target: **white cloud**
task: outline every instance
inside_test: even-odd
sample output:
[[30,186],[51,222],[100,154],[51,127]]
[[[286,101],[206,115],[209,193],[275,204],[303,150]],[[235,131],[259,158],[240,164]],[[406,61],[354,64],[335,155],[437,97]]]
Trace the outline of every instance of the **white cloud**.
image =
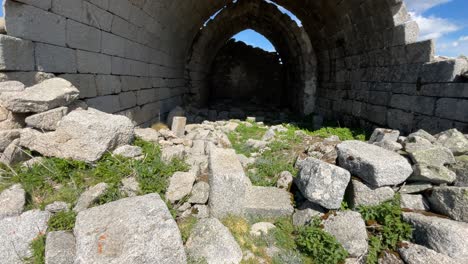
[[428,10],[435,6],[447,3],[453,0],[405,0],[406,5],[410,11],[419,14],[423,13]]
[[461,36],[459,39],[460,42],[464,41],[468,41],[468,36]]
[[437,39],[442,37],[450,33],[460,30],[460,27],[448,19],[432,16],[426,17],[422,15],[412,12],[410,13],[412,17],[418,24],[420,28],[420,39]]

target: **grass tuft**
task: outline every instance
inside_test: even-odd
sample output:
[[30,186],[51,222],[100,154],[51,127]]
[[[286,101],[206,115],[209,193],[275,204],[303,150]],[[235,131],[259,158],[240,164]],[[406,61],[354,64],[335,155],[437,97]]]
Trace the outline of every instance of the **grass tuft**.
[[73,211],[69,211],[67,212],[59,212],[55,214],[49,219],[48,224],[48,231],[52,232],[53,231],[69,231],[73,230],[74,227],[77,214]]

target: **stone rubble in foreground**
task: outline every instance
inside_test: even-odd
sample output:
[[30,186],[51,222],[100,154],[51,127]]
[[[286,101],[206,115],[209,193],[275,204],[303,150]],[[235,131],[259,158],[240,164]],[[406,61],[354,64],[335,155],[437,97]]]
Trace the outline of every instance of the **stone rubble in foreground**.
[[[105,153],[136,159],[144,158],[142,149],[131,145],[135,137],[160,145],[164,162],[169,162],[174,158],[184,159],[190,166],[189,172],[176,172],[170,179],[165,201],[158,193],[139,196],[138,182],[132,177],[123,179],[121,190],[128,194],[126,198],[95,207],[90,206],[105,193],[108,187],[106,183],[100,183],[84,192],[72,207],[77,214],[74,232],[47,232],[47,221],[54,214],[68,210],[70,205],[60,201],[48,205],[45,211],[35,210],[25,211],[26,193],[22,185],[14,185],[0,193],[0,257],[3,263],[18,263],[31,255],[30,243],[40,235],[46,235],[45,259],[47,263],[185,263],[189,260],[202,259],[210,263],[238,263],[251,256],[242,250],[227,227],[222,224],[223,217],[234,215],[252,220],[290,217],[296,226],[306,225],[315,217],[340,208],[344,200],[352,207],[376,205],[389,200],[397,193],[401,194],[401,207],[405,208],[404,219],[414,227],[412,243],[404,242],[398,250],[399,256],[407,263],[427,263],[425,259],[438,263],[462,263],[468,260],[468,208],[468,138],[456,129],[433,135],[421,130],[402,138],[397,130],[376,129],[369,142],[343,141],[333,137],[305,146],[303,155],[297,160],[298,176],[282,171],[277,187],[254,186],[246,173],[246,169],[256,162],[256,155],[248,158],[235,152],[227,136],[241,124],[251,126],[256,120],[203,121],[199,124],[186,124],[183,108],[178,108],[170,113],[172,129],[135,128],[131,120],[123,116],[111,115],[89,108],[77,99],[78,90],[65,80],[55,78],[28,89],[17,83],[8,84],[9,90],[0,94],[0,110],[18,119],[0,130],[0,161],[9,165],[22,162],[27,166],[40,161],[40,157],[24,157],[21,153],[28,149],[47,157],[69,158],[94,163]],[[349,262],[362,260],[368,250],[368,236],[363,218],[357,211],[339,211],[322,222],[324,230],[336,238],[350,254]],[[261,140],[251,140],[247,143],[259,153],[268,149],[270,143],[287,130],[284,126],[265,126],[262,121],[256,123],[267,131]],[[193,216],[199,220],[184,246],[180,231],[165,202],[171,203],[178,221]],[[24,92],[30,89],[43,89],[50,86],[54,92],[46,94]],[[260,221],[257,226],[267,226],[254,232],[267,232],[275,226]],[[296,205],[292,203],[294,196],[301,197]],[[294,186],[299,191],[290,193]],[[303,138],[305,133],[296,133]]]

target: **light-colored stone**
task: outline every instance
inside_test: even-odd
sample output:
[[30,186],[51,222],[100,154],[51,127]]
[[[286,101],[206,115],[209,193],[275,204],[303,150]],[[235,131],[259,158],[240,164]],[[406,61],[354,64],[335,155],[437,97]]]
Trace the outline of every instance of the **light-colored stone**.
[[401,247],[398,248],[398,251],[403,260],[408,264],[459,264],[460,262],[445,255],[437,252],[426,247],[408,242],[404,241]]
[[155,143],[159,142],[160,134],[159,132],[151,128],[136,128],[135,131],[135,136],[142,139],[142,140]]
[[[252,186],[247,189],[243,208],[245,216],[252,219],[272,219],[284,217],[290,217],[294,213],[294,209],[292,203],[292,195],[287,191],[273,187],[264,187]],[[210,195],[210,201],[212,198]]]
[[460,132],[456,129],[452,129],[438,134],[436,142],[441,145],[451,150],[454,155],[458,156],[466,154],[468,154],[468,139]]
[[67,115],[69,111],[68,107],[60,107],[48,111],[36,114],[33,115],[26,118],[25,121],[28,126],[42,130],[54,130],[57,128],[58,124],[62,119],[65,115]]
[[413,210],[417,210],[428,211],[429,207],[427,202],[423,195],[418,194],[414,195],[406,194],[402,194],[400,204],[402,208],[405,208]]
[[66,231],[58,231],[54,232],[47,233],[45,252],[45,264],[73,264],[75,257],[75,239],[73,233]]
[[94,162],[100,159],[103,154],[120,146],[129,144],[133,138],[133,125],[130,119],[126,117],[104,113],[90,108],[87,110],[76,110],[70,113],[61,120],[55,132],[42,133],[29,129],[23,129],[21,136],[21,146],[38,152],[45,156],[68,158],[89,162]]
[[397,141],[399,136],[400,136],[400,131],[396,130],[387,129],[383,128],[376,128],[370,138],[369,143],[376,143],[386,141],[396,142]]
[[408,180],[410,181],[431,183],[435,184],[452,183],[456,180],[456,173],[443,166],[437,166],[427,165],[423,163],[421,164],[417,164],[413,166],[414,171]]
[[382,187],[378,188],[374,187],[370,187],[356,179],[351,179],[351,186],[350,190],[349,197],[350,206],[354,208],[361,206],[375,206],[390,200],[394,198],[395,193],[391,187]]
[[165,203],[156,193],[143,196],[123,199],[80,212],[77,217],[74,232],[76,239],[76,253],[75,264],[95,263],[95,264],[118,263],[144,264],[149,263],[187,263],[180,232]]
[[4,151],[4,152],[0,154],[0,163],[3,163],[9,165],[14,165],[20,163],[29,159],[31,157],[21,148],[20,143],[20,139],[15,139]]
[[56,201],[52,203],[47,205],[45,208],[45,210],[51,213],[53,213],[64,212],[69,211],[69,204],[65,203],[67,202]]
[[297,209],[295,211],[292,218],[293,224],[295,226],[302,226],[306,225],[310,223],[314,217],[318,217],[322,216],[325,210],[321,207],[308,201],[307,201]]
[[437,167],[440,167],[444,165],[451,164],[455,163],[455,159],[451,151],[447,148],[439,146],[433,146],[433,147],[425,149],[413,151],[409,152],[411,158],[415,164],[426,164]]
[[375,145],[383,148],[390,151],[398,151],[404,148],[403,147],[400,143],[399,143],[392,141],[385,140],[380,142],[372,143]]
[[199,219],[209,218],[210,215],[209,208],[207,205],[203,205],[198,204],[194,205],[192,211],[192,215]]
[[0,193],[0,220],[7,217],[17,216],[21,214],[23,211],[26,199],[25,192],[23,188],[22,188],[20,184],[16,184],[7,189]]
[[4,151],[14,140],[20,137],[20,134],[21,130],[16,129],[14,130],[0,130],[0,153]]
[[215,218],[210,218],[206,219],[203,219],[198,222],[194,228],[185,246],[188,256],[196,261],[205,261],[209,264],[237,264],[241,262],[243,254],[241,249],[234,238],[225,226]]
[[468,187],[468,155],[462,155],[464,156],[460,156],[456,157],[456,163],[450,166],[450,169],[456,173],[456,177],[455,186],[464,187]]
[[177,137],[183,137],[185,133],[185,126],[187,122],[187,118],[185,117],[174,116],[173,119],[171,128],[172,132],[174,132]]
[[358,141],[345,141],[337,146],[338,150],[338,160],[340,166],[350,171],[354,175],[360,178],[372,186],[379,187],[399,184],[403,182],[412,174],[413,170],[407,160],[398,154],[373,145]]
[[177,106],[169,112],[167,119],[167,123],[169,127],[172,127],[173,118],[176,116],[183,117],[185,116],[185,111],[182,107],[178,106]]
[[108,184],[104,183],[100,183],[90,188],[80,195],[80,196],[74,208],[72,209],[76,212],[80,212],[85,210],[89,207],[100,197],[106,192],[109,187]]
[[337,212],[336,215],[331,214],[328,219],[323,222],[324,230],[329,233],[336,238],[339,243],[344,247],[351,257],[358,257],[362,256],[367,253],[368,245],[368,239],[366,227],[365,223],[363,219],[359,213],[351,211],[346,211],[342,212]]
[[19,71],[30,71],[34,70],[34,44],[30,41],[24,40],[17,38],[5,35],[0,35],[0,70]]
[[36,65],[38,71],[48,72],[71,73],[77,73],[76,50],[68,48],[60,47],[54,45],[50,45],[41,43],[36,43],[35,49],[35,53]]
[[189,203],[194,204],[206,204],[208,201],[209,196],[210,188],[209,184],[205,182],[197,182],[193,187],[192,191],[191,196],[188,201]]
[[24,91],[25,87],[26,86],[22,83],[18,81],[3,81],[5,82],[0,82],[0,93],[7,92],[19,92]]
[[450,187],[436,187],[432,190],[428,196],[428,199],[430,203],[431,210],[437,213],[443,214],[448,216],[455,220],[460,221],[468,222],[468,187]]
[[295,180],[298,187],[302,194],[310,201],[318,204],[328,209],[336,209],[340,208],[346,188],[350,180],[351,176],[349,172],[341,168],[313,158],[308,158],[301,162],[298,176]]
[[268,144],[268,142],[260,140],[248,139],[245,144],[248,147],[255,149],[264,149]]
[[134,158],[139,157],[143,155],[143,151],[141,147],[128,145],[124,145],[124,146],[119,147],[113,151],[113,155],[116,155],[121,156],[127,158]]
[[177,172],[172,175],[169,181],[169,185],[166,192],[165,196],[169,201],[173,203],[182,199],[191,193],[194,183],[196,179],[196,175],[191,172]]
[[276,184],[278,188],[286,190],[289,190],[293,182],[294,178],[292,174],[288,171],[285,171],[281,172],[278,179],[277,184]]
[[177,145],[175,146],[164,147],[162,150],[162,152],[161,157],[164,162],[169,163],[173,160],[176,159],[178,159],[183,160],[186,155],[186,151],[184,146],[182,145]]
[[36,112],[43,112],[61,106],[66,106],[78,98],[80,92],[71,83],[63,79],[58,78],[48,79],[41,83],[26,89],[21,92],[0,93],[0,104],[7,109],[13,112],[21,113]]
[[400,188],[397,188],[398,192],[404,194],[410,194],[421,193],[427,190],[428,190],[432,189],[432,185],[427,183],[415,182],[416,183],[412,183],[406,184]]
[[434,143],[436,140],[436,138],[429,133],[424,130],[421,129],[417,131],[408,135],[407,139],[408,141],[412,141],[416,139],[416,137],[422,138],[427,140],[431,143]]
[[120,190],[124,193],[129,197],[133,197],[137,196],[140,191],[140,188],[139,183],[135,177],[128,177],[122,180],[122,185],[120,189]]
[[277,227],[273,224],[268,222],[260,222],[252,225],[250,229],[250,233],[252,236],[259,237],[263,235],[267,235],[269,232],[271,230]]
[[67,19],[67,36],[66,38],[68,47],[73,48],[90,51],[96,52],[100,52],[101,48],[101,31],[93,27],[82,24],[70,19]]
[[48,212],[36,210],[32,210],[24,213],[19,216],[5,218],[0,220],[0,259],[2,263],[15,264],[22,264],[25,258],[31,257],[32,253],[30,246],[30,243],[40,235],[46,234],[47,224],[51,214]]
[[468,223],[460,222],[433,216],[427,216],[416,213],[403,213],[403,219],[414,227],[413,235],[413,239],[415,243],[425,246],[438,252],[449,256],[456,259],[467,260],[468,258],[468,240],[465,238],[468,237]]

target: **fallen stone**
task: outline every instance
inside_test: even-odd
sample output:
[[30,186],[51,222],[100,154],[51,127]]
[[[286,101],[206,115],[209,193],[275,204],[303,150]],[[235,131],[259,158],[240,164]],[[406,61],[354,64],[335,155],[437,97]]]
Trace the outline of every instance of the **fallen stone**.
[[457,177],[455,173],[444,166],[435,166],[423,164],[417,164],[413,166],[414,172],[407,181],[420,182],[432,183],[434,184],[453,183]]
[[460,132],[456,129],[452,129],[438,134],[436,143],[437,143],[449,149],[450,149],[455,156],[459,156],[461,155],[468,154],[468,139]]
[[324,230],[325,231],[335,237],[340,244],[344,247],[349,254],[350,257],[359,257],[364,255],[367,253],[368,245],[368,240],[367,231],[365,223],[363,219],[359,213],[347,210],[349,211],[337,212],[336,214],[332,214],[323,222]]
[[414,136],[406,139],[403,144],[404,146],[404,150],[409,153],[424,150],[429,149],[434,147],[433,143],[427,139],[416,136]]
[[0,83],[0,93],[9,92],[20,92],[25,90],[25,86],[23,83],[16,81],[3,81],[1,82]]
[[379,128],[375,129],[370,138],[369,141],[371,144],[385,141],[396,142],[397,142],[398,138],[400,135],[400,131],[396,130],[387,129],[383,128]]
[[350,207],[355,208],[361,206],[375,206],[387,201],[392,200],[394,197],[395,193],[392,188],[388,187],[383,187],[377,188],[368,186],[358,180],[352,179],[349,193],[348,192]]
[[398,251],[401,257],[405,262],[407,264],[458,264],[459,262],[453,259],[448,256],[439,253],[426,247],[408,242],[404,241],[401,247],[398,248]]
[[193,187],[192,191],[191,196],[188,201],[189,203],[194,204],[206,204],[208,201],[209,196],[210,188],[209,184],[205,182],[197,182]]
[[468,240],[465,238],[468,237],[468,223],[460,222],[433,216],[427,216],[416,213],[403,213],[403,219],[414,227],[413,234],[413,239],[415,243],[425,246],[438,252],[449,256],[453,258],[467,260],[468,258]]
[[430,143],[434,143],[436,142],[436,138],[429,133],[424,130],[421,129],[417,131],[408,135],[407,140],[411,141],[415,139],[417,137],[422,138],[430,142]]
[[432,211],[448,216],[454,220],[468,222],[468,187],[435,187],[428,196],[429,203]]
[[94,162],[100,159],[103,154],[120,146],[129,144],[133,139],[133,125],[131,120],[123,116],[113,115],[98,111],[91,108],[87,110],[75,110],[63,118],[54,132],[43,133],[30,129],[24,129],[21,134],[21,146],[38,152],[45,156],[65,158],[89,162]]
[[44,162],[44,158],[42,157],[34,157],[29,160],[23,162],[21,166],[27,168],[32,169],[34,166],[43,164]]
[[414,195],[406,194],[402,194],[400,204],[401,208],[405,208],[413,210],[416,210],[429,211],[429,207],[427,202],[423,195],[418,194]]
[[113,151],[113,155],[116,155],[121,156],[127,158],[135,158],[139,157],[143,155],[143,151],[141,147],[128,145],[124,145],[124,146],[119,147]]
[[120,188],[121,191],[129,197],[134,197],[138,195],[140,191],[140,188],[139,183],[136,179],[135,177],[127,177],[122,180],[122,185]]
[[24,213],[19,216],[5,218],[0,220],[0,259],[2,263],[15,264],[19,264],[24,263],[24,259],[31,257],[32,253],[30,246],[30,244],[33,240],[46,233],[48,221],[51,215],[49,212],[36,210],[32,210]]
[[281,172],[277,181],[277,188],[283,189],[285,190],[289,190],[293,182],[294,178],[292,174],[288,171],[284,171],[282,172]]
[[188,155],[188,156],[185,160],[186,163],[191,167],[189,171],[193,172],[198,177],[205,175],[208,175],[208,156],[202,155]]
[[392,141],[385,140],[383,141],[372,143],[375,145],[385,149],[391,151],[395,152],[403,149],[403,147],[400,143]]
[[251,157],[249,158],[248,159],[245,155],[241,154],[236,155],[238,156],[239,160],[244,168],[247,168],[251,165],[255,163],[255,158]]
[[456,173],[456,180],[454,184],[455,186],[464,187],[468,187],[468,155],[462,155],[464,156],[460,156],[456,157],[456,163],[450,166],[450,169]]
[[68,105],[79,97],[79,90],[69,82],[60,78],[52,78],[44,81],[38,84],[19,92],[0,93],[0,104],[7,109],[16,113],[31,113],[29,112],[38,113],[43,112],[58,107]]
[[336,164],[336,161],[338,156],[337,152],[336,147],[340,142],[339,140],[337,141],[324,141],[315,143],[308,148],[307,152],[309,156],[326,162],[332,164]]
[[344,169],[313,158],[308,158],[301,162],[299,173],[295,180],[296,184],[303,195],[310,201],[318,204],[328,209],[336,209],[340,208],[346,188],[351,178],[350,173]]
[[[398,253],[392,251],[386,250],[385,251],[381,253],[378,260],[378,264],[405,264],[401,258]],[[355,264],[360,264],[359,262]]]
[[195,140],[194,139],[193,144],[190,150],[190,154],[195,155],[204,155],[206,154],[205,149],[205,141],[201,140]]
[[209,207],[205,205],[196,204],[195,206],[194,204],[192,211],[192,215],[196,217],[197,219],[201,219],[208,218],[210,214],[209,211]]
[[228,215],[242,215],[244,202],[247,189],[251,184],[250,180],[247,178],[234,150],[230,149],[223,149],[210,146],[209,149],[209,176],[210,194],[209,203],[211,215],[218,218],[222,218]]
[[20,163],[29,159],[30,157],[31,156],[27,155],[25,151],[21,149],[20,144],[20,139],[15,139],[4,151],[3,153],[0,153],[0,163],[3,163],[7,165],[14,165]]
[[193,185],[196,179],[196,175],[191,172],[177,172],[172,175],[169,181],[169,185],[165,195],[168,200],[173,203],[182,199],[191,193]]
[[50,232],[47,234],[45,252],[45,264],[73,264],[75,257],[75,239],[72,232],[64,231],[58,231],[56,232]]
[[308,224],[312,221],[314,217],[319,217],[323,215],[325,211],[323,208],[318,205],[312,203],[308,201],[307,201],[297,209],[295,211],[292,218],[294,227],[295,226],[303,226]]
[[252,225],[249,232],[252,236],[259,237],[263,235],[267,235],[269,232],[271,230],[277,227],[273,224],[268,222],[260,222]]
[[96,263],[130,263],[134,264],[157,263],[187,263],[180,232],[165,203],[156,193],[148,195],[122,199],[83,211],[78,214],[74,230],[76,241],[76,255],[75,264]]
[[414,194],[424,192],[424,191],[432,189],[432,185],[427,183],[415,182],[416,183],[412,183],[406,184],[403,186],[399,188],[395,188],[397,189],[399,193],[404,194]]
[[169,112],[167,119],[167,123],[169,127],[172,127],[172,125],[174,117],[178,116],[181,117],[185,116],[185,111],[182,107],[178,106],[177,106]]
[[26,118],[25,121],[28,126],[42,130],[56,130],[59,122],[61,121],[63,117],[67,115],[69,110],[68,107],[60,107],[51,110],[33,115]]
[[100,183],[90,188],[80,195],[80,196],[73,210],[76,212],[80,212],[85,210],[90,206],[100,197],[106,192],[109,186],[105,183]]
[[439,146],[434,146],[430,148],[409,152],[411,158],[415,164],[426,164],[430,165],[434,167],[441,167],[445,165],[455,163],[455,158],[451,151],[447,148]]
[[135,128],[134,133],[135,131],[135,136],[145,141],[154,143],[158,143],[161,136],[161,134],[157,131],[151,128]]
[[[290,193],[284,190],[273,187],[263,187],[253,186],[248,188],[245,196],[245,200],[243,208],[245,216],[246,216],[252,219],[272,219],[284,217],[290,217],[294,213],[294,209],[292,205],[292,197]],[[211,201],[211,195],[210,198]]]
[[25,122],[24,121],[26,117],[25,114],[16,114],[9,111],[1,106],[0,107],[0,131],[5,130],[11,130],[20,129],[24,127],[25,126]]
[[182,145],[178,145],[174,146],[164,147],[162,150],[161,158],[165,163],[169,163],[175,159],[178,159],[183,160],[186,154],[185,147]]
[[69,204],[65,203],[67,202],[56,201],[52,203],[47,205],[45,208],[45,210],[51,213],[54,213],[65,212],[69,211]]
[[407,160],[398,154],[373,145],[358,141],[345,141],[337,146],[338,152],[338,164],[345,169],[349,170],[350,173],[360,178],[372,186],[379,187],[399,184],[403,182],[412,174],[413,170]]
[[0,153],[4,151],[14,140],[19,138],[21,130],[17,129],[13,129],[15,130],[7,130],[1,131],[0,129]]
[[260,140],[248,139],[245,144],[247,145],[245,146],[255,149],[261,149],[265,148],[268,144],[268,142]]
[[25,195],[26,195],[24,190],[20,184],[16,184],[0,193],[0,220],[7,217],[18,216],[23,212],[26,199]]
[[196,261],[203,261],[209,264],[237,264],[241,262],[243,254],[241,249],[234,238],[226,227],[218,220],[214,218],[210,218],[206,219],[203,219],[198,222],[194,228],[185,246],[187,254],[190,258]]
[[174,134],[178,137],[183,137],[185,133],[185,127],[187,122],[187,118],[185,117],[174,116],[173,119],[171,129]]

